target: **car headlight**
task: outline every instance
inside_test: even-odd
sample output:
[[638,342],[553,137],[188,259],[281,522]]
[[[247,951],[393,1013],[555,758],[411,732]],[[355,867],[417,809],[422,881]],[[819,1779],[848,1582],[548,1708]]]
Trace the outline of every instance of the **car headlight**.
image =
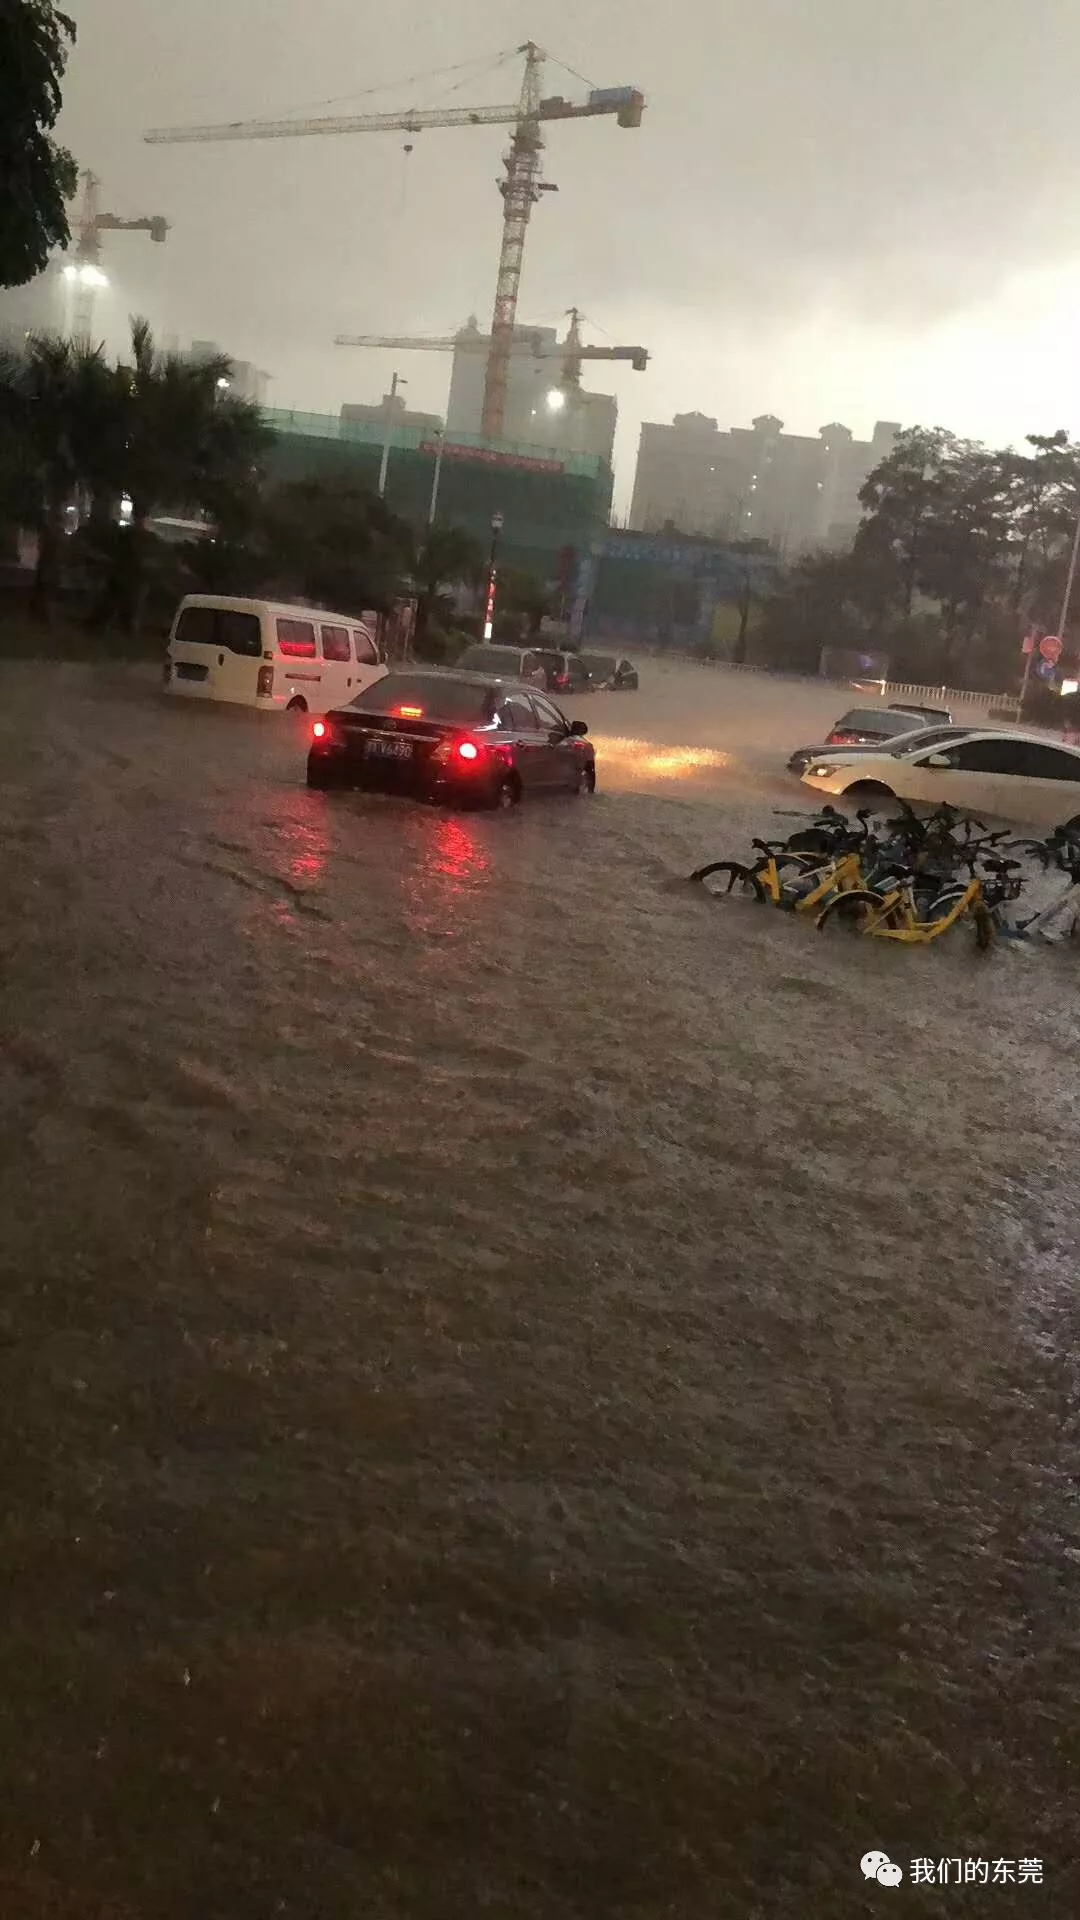
[[812,764],[808,770],[812,777],[828,777],[832,775],[837,771],[836,767],[830,764]]

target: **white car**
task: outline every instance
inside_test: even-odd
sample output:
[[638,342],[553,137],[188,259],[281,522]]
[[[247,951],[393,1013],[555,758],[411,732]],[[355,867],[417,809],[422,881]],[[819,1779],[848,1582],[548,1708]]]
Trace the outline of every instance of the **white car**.
[[1053,826],[1080,816],[1080,751],[1042,735],[1016,730],[972,730],[961,739],[890,752],[849,754],[824,748],[803,773],[803,784],[832,796],[847,796],[870,806],[893,797],[933,806],[946,803],[963,812],[980,816],[989,813],[1031,824]]

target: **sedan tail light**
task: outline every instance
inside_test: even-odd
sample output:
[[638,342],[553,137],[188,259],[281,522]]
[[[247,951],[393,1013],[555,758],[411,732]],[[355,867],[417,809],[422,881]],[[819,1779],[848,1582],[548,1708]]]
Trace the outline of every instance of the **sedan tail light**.
[[431,756],[433,762],[440,765],[445,765],[452,762],[462,771],[476,768],[482,757],[485,749],[475,741],[465,736],[454,739],[444,739],[437,744]]
[[332,723],[326,718],[316,718],[311,725],[312,744],[323,747],[328,747],[338,743],[338,736]]

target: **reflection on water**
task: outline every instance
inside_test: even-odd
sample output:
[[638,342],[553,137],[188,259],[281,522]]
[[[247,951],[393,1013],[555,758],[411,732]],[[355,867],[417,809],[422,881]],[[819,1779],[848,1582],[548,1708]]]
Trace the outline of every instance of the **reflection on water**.
[[423,818],[424,839],[420,858],[410,866],[403,879],[405,923],[411,932],[427,938],[454,939],[459,934],[467,916],[463,911],[466,902],[480,891],[485,891],[490,880],[490,856],[477,828],[460,817],[438,814]]
[[600,766],[604,772],[611,768],[625,774],[678,779],[707,770],[727,767],[733,764],[733,756],[721,750],[691,745],[673,745],[635,738],[596,735],[594,741]]

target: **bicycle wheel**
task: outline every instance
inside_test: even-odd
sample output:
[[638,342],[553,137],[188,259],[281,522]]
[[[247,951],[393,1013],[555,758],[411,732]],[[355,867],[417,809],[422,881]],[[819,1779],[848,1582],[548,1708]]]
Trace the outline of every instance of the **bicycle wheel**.
[[854,889],[835,893],[818,915],[815,923],[818,931],[823,931],[829,926],[839,926],[850,932],[864,932],[873,916],[879,914],[884,903],[884,897],[870,889]]
[[705,885],[707,891],[724,897],[734,895],[764,903],[766,898],[765,891],[755,873],[748,867],[742,864],[728,861],[710,863],[694,872],[689,878]]

